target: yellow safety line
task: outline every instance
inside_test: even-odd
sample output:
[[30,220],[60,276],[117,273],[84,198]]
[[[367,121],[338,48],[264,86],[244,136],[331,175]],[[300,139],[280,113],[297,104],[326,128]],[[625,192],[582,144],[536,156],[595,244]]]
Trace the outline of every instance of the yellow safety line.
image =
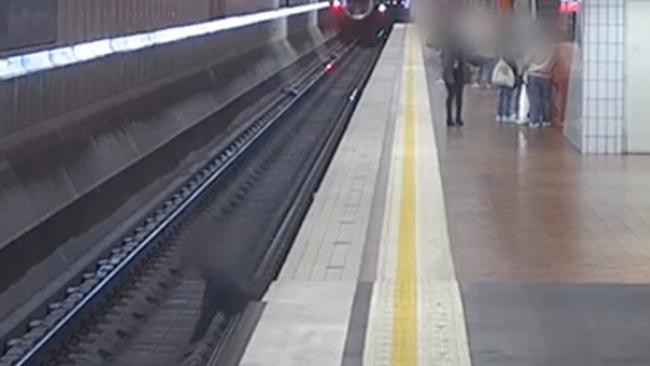
[[392,350],[391,365],[396,366],[417,366],[417,300],[416,277],[416,187],[415,179],[416,145],[414,91],[414,66],[412,29],[407,30],[407,66],[404,138],[404,149],[398,242],[398,257],[394,296]]

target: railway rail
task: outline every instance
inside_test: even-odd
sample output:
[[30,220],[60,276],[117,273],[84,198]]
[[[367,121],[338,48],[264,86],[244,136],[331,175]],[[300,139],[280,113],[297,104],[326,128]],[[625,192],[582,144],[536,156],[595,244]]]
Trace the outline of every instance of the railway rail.
[[[8,342],[0,359],[0,366],[19,365],[71,365],[182,364],[195,365],[217,362],[219,353],[237,323],[238,317],[228,318],[220,314],[213,318],[204,340],[190,347],[185,341],[198,314],[205,284],[195,272],[186,268],[183,259],[183,244],[189,233],[210,219],[214,220],[220,237],[242,244],[251,253],[250,276],[267,283],[272,280],[279,268],[338,142],[379,53],[380,48],[366,49],[341,44],[326,62],[312,64],[292,87],[284,90],[237,135],[228,146],[190,177],[180,189],[165,200],[106,256],[97,261],[96,266],[80,274],[76,285],[66,289],[58,301],[48,304],[45,312],[31,321],[24,333]],[[159,360],[147,358],[157,353]]]

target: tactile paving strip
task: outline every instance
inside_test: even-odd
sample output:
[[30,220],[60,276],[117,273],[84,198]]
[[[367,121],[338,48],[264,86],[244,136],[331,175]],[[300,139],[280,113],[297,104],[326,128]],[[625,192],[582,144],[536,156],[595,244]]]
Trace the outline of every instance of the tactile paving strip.
[[381,243],[379,268],[371,305],[364,360],[365,365],[454,365],[463,366],[471,364],[468,347],[462,303],[450,251],[441,181],[438,166],[422,56],[419,51],[419,41],[415,27],[408,26],[404,29],[407,39],[407,56],[402,83],[403,87],[387,197],[387,207]]

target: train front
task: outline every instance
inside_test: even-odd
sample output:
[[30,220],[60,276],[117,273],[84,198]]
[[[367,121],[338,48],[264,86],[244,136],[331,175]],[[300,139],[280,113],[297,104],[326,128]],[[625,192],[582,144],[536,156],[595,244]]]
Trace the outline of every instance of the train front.
[[369,44],[373,44],[379,41],[386,32],[392,21],[388,6],[383,2],[378,2],[374,0],[332,0],[330,4],[341,30],[342,35],[349,40],[360,40],[364,43]]

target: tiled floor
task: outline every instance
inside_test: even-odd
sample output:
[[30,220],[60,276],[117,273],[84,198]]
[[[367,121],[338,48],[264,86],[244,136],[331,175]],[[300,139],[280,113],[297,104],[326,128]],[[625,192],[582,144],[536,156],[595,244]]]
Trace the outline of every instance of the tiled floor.
[[442,86],[436,83],[438,73],[434,58],[428,56],[429,79],[452,250],[461,287],[473,366],[597,366],[650,364],[650,351],[647,346],[650,335],[650,185],[650,157],[636,156],[619,157],[583,156],[573,149],[559,130],[531,130],[514,126],[499,126],[494,121],[495,97],[493,93],[467,90],[466,127],[461,129],[444,127],[443,95]]
[[[461,279],[546,282],[643,283],[650,281],[650,157],[640,156],[615,157],[579,155],[558,129],[532,130],[510,126],[499,127],[494,121],[495,97],[491,93],[468,89],[466,93],[466,128],[448,130],[441,123],[437,124],[441,164],[454,256]],[[432,94],[435,119],[443,122],[442,87],[431,80],[435,90]]]
[[[557,130],[533,130],[493,122],[495,95],[490,92],[467,90],[465,127],[449,129],[444,125],[443,87],[436,82],[438,73],[434,58],[427,54],[427,73],[451,249],[462,296],[464,315],[472,366],[565,366],[650,365],[650,350],[646,347],[650,334],[650,178],[650,157],[621,157],[581,156]],[[246,354],[243,364],[337,364],[351,312],[353,291],[363,257],[360,252],[341,252],[341,246],[360,248],[371,217],[356,214],[352,207],[359,206],[359,212],[372,210],[372,187],[360,181],[378,174],[380,146],[362,143],[350,147],[344,138],[338,163],[349,163],[349,169],[342,171],[331,170],[324,182],[321,203],[315,203],[279,279],[267,296],[270,308],[266,324],[263,319],[250,345],[261,345],[262,352]],[[365,339],[366,355],[375,351],[374,364],[388,364],[390,349],[372,339],[391,343],[388,337],[375,337],[376,314],[390,321],[390,301],[367,317],[371,335]],[[449,348],[448,329],[436,327],[420,335],[421,349],[434,350]],[[445,296],[446,288],[431,286],[430,303],[419,302],[417,324],[440,308],[431,305]],[[354,122],[345,139],[380,141],[383,131],[354,128]],[[434,283],[441,269],[447,268],[439,261],[419,280],[422,285]],[[417,207],[435,208],[441,201],[437,196],[419,194]],[[435,154],[423,155],[431,147],[424,136],[418,135],[421,155],[436,161]],[[437,171],[435,163],[417,165],[418,175]],[[372,305],[393,282],[383,281],[389,285],[373,290]],[[432,260],[436,254],[420,250],[418,261]],[[444,215],[421,216],[432,224],[436,219],[444,224]],[[382,273],[381,258],[395,258],[380,251],[378,273]],[[423,356],[418,364],[430,364],[435,357]],[[366,316],[362,314],[350,324],[363,324]],[[431,247],[440,246],[442,239],[437,236]],[[360,364],[359,350],[355,348],[355,364]],[[387,114],[378,110],[363,118]],[[445,319],[455,314],[441,312],[440,318]],[[312,359],[304,358],[307,349]],[[357,227],[348,232],[345,226]]]

